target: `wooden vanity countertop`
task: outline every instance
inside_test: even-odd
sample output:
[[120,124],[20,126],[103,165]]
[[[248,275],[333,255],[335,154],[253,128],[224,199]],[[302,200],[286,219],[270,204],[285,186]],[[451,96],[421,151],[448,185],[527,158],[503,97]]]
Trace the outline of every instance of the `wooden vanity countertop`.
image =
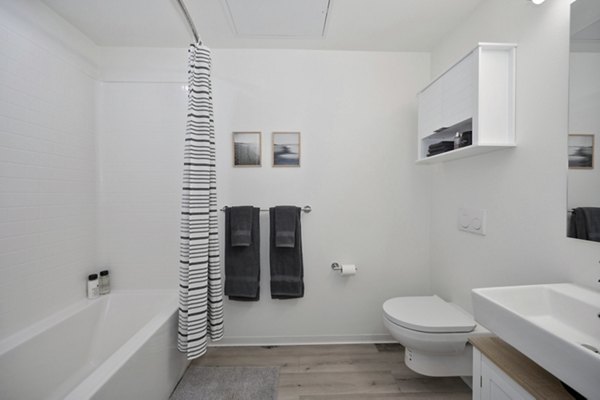
[[479,337],[470,338],[469,342],[506,374],[534,397],[541,400],[573,400],[574,398],[562,385],[558,379],[543,368],[511,346],[496,336],[483,336]]

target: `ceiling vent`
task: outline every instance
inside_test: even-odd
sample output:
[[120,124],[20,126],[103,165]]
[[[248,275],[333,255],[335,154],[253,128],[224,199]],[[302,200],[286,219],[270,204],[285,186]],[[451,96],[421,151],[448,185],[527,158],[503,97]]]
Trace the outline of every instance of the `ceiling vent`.
[[324,36],[330,0],[223,0],[230,17],[235,32],[238,36],[247,37],[302,38],[318,38]]

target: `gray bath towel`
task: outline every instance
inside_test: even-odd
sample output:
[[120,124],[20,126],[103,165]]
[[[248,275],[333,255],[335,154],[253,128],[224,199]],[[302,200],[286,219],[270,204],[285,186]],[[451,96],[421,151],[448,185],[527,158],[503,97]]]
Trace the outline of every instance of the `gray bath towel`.
[[259,301],[260,285],[260,247],[259,208],[250,207],[252,218],[250,238],[250,242],[248,246],[233,246],[232,241],[232,218],[235,213],[235,207],[230,208],[226,208],[225,227],[225,295],[229,296],[229,300],[250,301]]
[[249,206],[241,206],[239,207],[234,207],[230,208],[230,218],[229,222],[231,230],[231,244],[233,247],[244,246],[250,246],[251,242],[251,237],[253,217],[253,207]]
[[[297,207],[282,207],[280,211],[276,208],[270,208],[270,247],[271,297],[275,299],[282,299],[301,298],[304,294],[303,271],[303,263],[300,216],[302,210]],[[286,220],[292,219],[295,221],[294,240],[294,247],[277,247],[277,219],[280,218],[282,213],[288,213],[291,215],[285,215]]]
[[291,248],[295,247],[296,219],[296,211],[298,208],[294,206],[277,206],[275,209],[275,243],[276,247],[284,247]]
[[590,207],[581,207],[573,210],[571,217],[570,230],[569,236],[582,239],[594,241],[600,241],[600,208]]

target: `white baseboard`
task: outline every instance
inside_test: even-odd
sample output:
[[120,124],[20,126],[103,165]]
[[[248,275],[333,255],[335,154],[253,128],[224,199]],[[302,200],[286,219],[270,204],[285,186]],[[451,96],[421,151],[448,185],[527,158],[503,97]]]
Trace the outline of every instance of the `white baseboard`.
[[241,346],[275,346],[308,345],[356,344],[392,343],[396,342],[390,335],[384,334],[367,334],[363,335],[348,335],[304,336],[268,337],[225,337],[219,341],[210,343],[208,347]]

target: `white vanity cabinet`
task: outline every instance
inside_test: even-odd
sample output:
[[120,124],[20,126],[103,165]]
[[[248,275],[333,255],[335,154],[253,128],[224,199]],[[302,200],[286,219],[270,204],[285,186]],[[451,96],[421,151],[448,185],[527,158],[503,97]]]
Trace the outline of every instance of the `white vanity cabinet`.
[[[516,45],[510,44],[482,43],[451,68],[431,83],[419,93],[418,130],[418,163],[430,163],[444,161],[508,147],[515,147],[515,61]],[[444,141],[452,141],[456,132],[472,131],[472,145],[428,157],[428,146]]]
[[473,354],[474,359],[473,382],[473,399],[482,400],[534,400],[536,399],[501,370],[491,361],[475,348]]
[[474,400],[572,400],[573,398],[561,384],[559,380],[537,364],[505,342],[495,336],[474,337],[469,340],[473,347],[473,379],[472,383]]

